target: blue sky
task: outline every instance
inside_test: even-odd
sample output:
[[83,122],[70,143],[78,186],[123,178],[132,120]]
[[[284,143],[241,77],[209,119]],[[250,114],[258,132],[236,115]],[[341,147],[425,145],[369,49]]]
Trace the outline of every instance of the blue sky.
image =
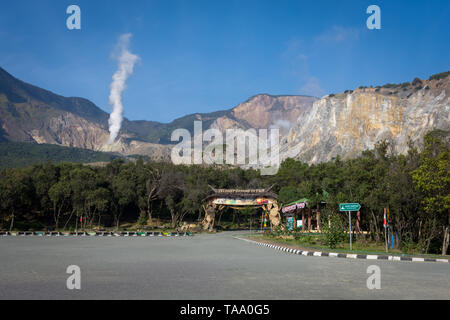
[[[119,35],[132,32],[130,50],[141,59],[129,81],[124,96],[124,115],[131,120],[141,119],[167,122],[189,113],[217,111],[233,107],[257,93],[323,95],[363,86],[410,81],[415,77],[426,78],[433,74],[450,70],[450,2],[433,0],[425,1],[359,1],[355,0],[321,1],[208,0],[164,1],[137,0],[119,1],[46,0],[32,1],[15,0],[3,3],[0,12],[0,65],[18,78],[65,96],[77,96],[89,99],[106,111],[111,112],[108,105],[109,85],[118,64],[111,56]],[[66,9],[72,3],[81,7],[81,30],[67,30],[66,25]],[[366,29],[366,7],[376,3],[381,9],[381,30]]]

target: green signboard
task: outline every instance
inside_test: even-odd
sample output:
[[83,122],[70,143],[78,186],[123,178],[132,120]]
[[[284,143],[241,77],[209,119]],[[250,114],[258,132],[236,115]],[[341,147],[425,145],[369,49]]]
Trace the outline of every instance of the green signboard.
[[342,203],[338,206],[340,207],[340,211],[356,211],[360,210],[361,206],[359,203]]

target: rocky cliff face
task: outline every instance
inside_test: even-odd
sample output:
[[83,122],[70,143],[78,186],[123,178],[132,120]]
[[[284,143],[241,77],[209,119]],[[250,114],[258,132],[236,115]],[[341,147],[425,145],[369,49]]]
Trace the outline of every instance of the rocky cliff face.
[[247,123],[250,128],[256,128],[254,129],[275,127],[288,128],[293,124],[298,117],[307,114],[310,110],[317,98],[305,96],[274,96],[265,94],[261,94],[251,98],[245,102],[240,104],[232,110],[231,114],[234,118]]
[[316,163],[330,160],[338,155],[345,158],[357,156],[364,150],[373,148],[378,141],[385,139],[391,142],[395,153],[407,153],[409,140],[418,146],[427,132],[433,129],[450,130],[450,76],[439,80],[416,80],[412,83],[375,88],[362,88],[335,95],[328,95],[315,102],[307,115],[297,119],[297,123],[290,131],[281,148],[281,158],[295,158],[310,163]]

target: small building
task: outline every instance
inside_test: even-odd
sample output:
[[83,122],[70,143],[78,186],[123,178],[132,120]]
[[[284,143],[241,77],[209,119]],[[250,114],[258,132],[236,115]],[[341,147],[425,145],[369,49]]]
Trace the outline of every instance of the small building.
[[[315,230],[319,232],[321,231],[320,213],[320,209],[321,205],[326,204],[323,200],[318,207],[312,208],[309,204],[310,200],[306,198],[302,198],[295,201],[284,205],[281,209],[283,216],[285,219],[286,225],[289,230],[296,230],[300,229],[305,232],[306,230],[311,231],[313,230],[313,222],[315,222]],[[313,216],[315,213],[315,221],[313,221]],[[307,219],[308,220],[304,219],[306,214]]]

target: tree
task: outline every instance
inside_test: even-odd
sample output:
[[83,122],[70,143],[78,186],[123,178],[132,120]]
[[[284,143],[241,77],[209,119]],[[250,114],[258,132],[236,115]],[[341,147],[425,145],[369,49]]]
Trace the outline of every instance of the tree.
[[117,175],[113,176],[111,184],[114,199],[112,203],[113,205],[113,213],[117,231],[119,229],[120,219],[126,206],[127,206],[136,201],[136,176],[132,166],[133,164],[123,165]]
[[182,214],[181,210],[179,203],[183,201],[184,192],[183,192],[186,188],[184,181],[184,177],[182,173],[183,172],[171,170],[164,170],[161,177],[160,183],[160,187],[158,191],[158,196],[163,200],[167,207],[170,213],[171,217],[171,223],[173,228],[176,227]]
[[424,211],[432,218],[429,224],[431,229],[429,239],[427,239],[426,251],[427,253],[431,240],[435,234],[436,223],[440,220],[443,226],[442,229],[443,240],[442,247],[442,254],[445,255],[448,249],[450,238],[449,232],[450,220],[449,210],[450,206],[450,149],[448,141],[448,132],[438,130],[428,133],[425,137],[425,148],[420,157],[420,163],[419,168],[413,171],[412,177],[417,188],[424,194],[424,198],[422,202]]
[[85,228],[88,220],[91,216],[91,205],[89,201],[90,194],[96,189],[98,181],[97,180],[98,177],[96,172],[93,168],[86,166],[80,166],[82,165],[74,167],[69,174],[70,179],[71,197],[72,206],[73,210],[76,214],[76,230],[78,227],[78,221],[80,220],[81,224],[80,225],[81,228]]
[[50,188],[48,192],[49,197],[53,204],[53,216],[56,230],[58,229],[60,217],[63,210],[70,204],[71,196],[71,190],[70,185],[66,178],[59,181]]
[[23,169],[16,169],[14,170],[6,170],[1,173],[0,178],[0,202],[1,210],[8,213],[7,216],[10,223],[9,230],[12,230],[14,226],[14,222],[16,218],[21,216],[31,205],[34,192],[31,180],[28,174],[25,173]]
[[137,181],[136,190],[138,201],[138,206],[140,210],[140,224],[143,224],[147,219],[147,223],[152,224],[152,203],[158,199],[158,190],[160,183],[161,177],[161,173],[159,169],[153,166],[149,163],[145,166],[140,158],[136,163],[136,167]]
[[89,222],[91,229],[92,227],[94,218],[98,214],[98,225],[100,225],[101,216],[103,212],[106,212],[109,207],[109,204],[111,200],[111,194],[109,189],[100,186],[93,190],[88,193],[87,197],[88,209],[89,213],[86,217],[86,224]]
[[297,188],[293,186],[285,186],[280,189],[278,197],[278,201],[283,204],[286,204],[295,201],[299,199],[299,195],[297,191]]

